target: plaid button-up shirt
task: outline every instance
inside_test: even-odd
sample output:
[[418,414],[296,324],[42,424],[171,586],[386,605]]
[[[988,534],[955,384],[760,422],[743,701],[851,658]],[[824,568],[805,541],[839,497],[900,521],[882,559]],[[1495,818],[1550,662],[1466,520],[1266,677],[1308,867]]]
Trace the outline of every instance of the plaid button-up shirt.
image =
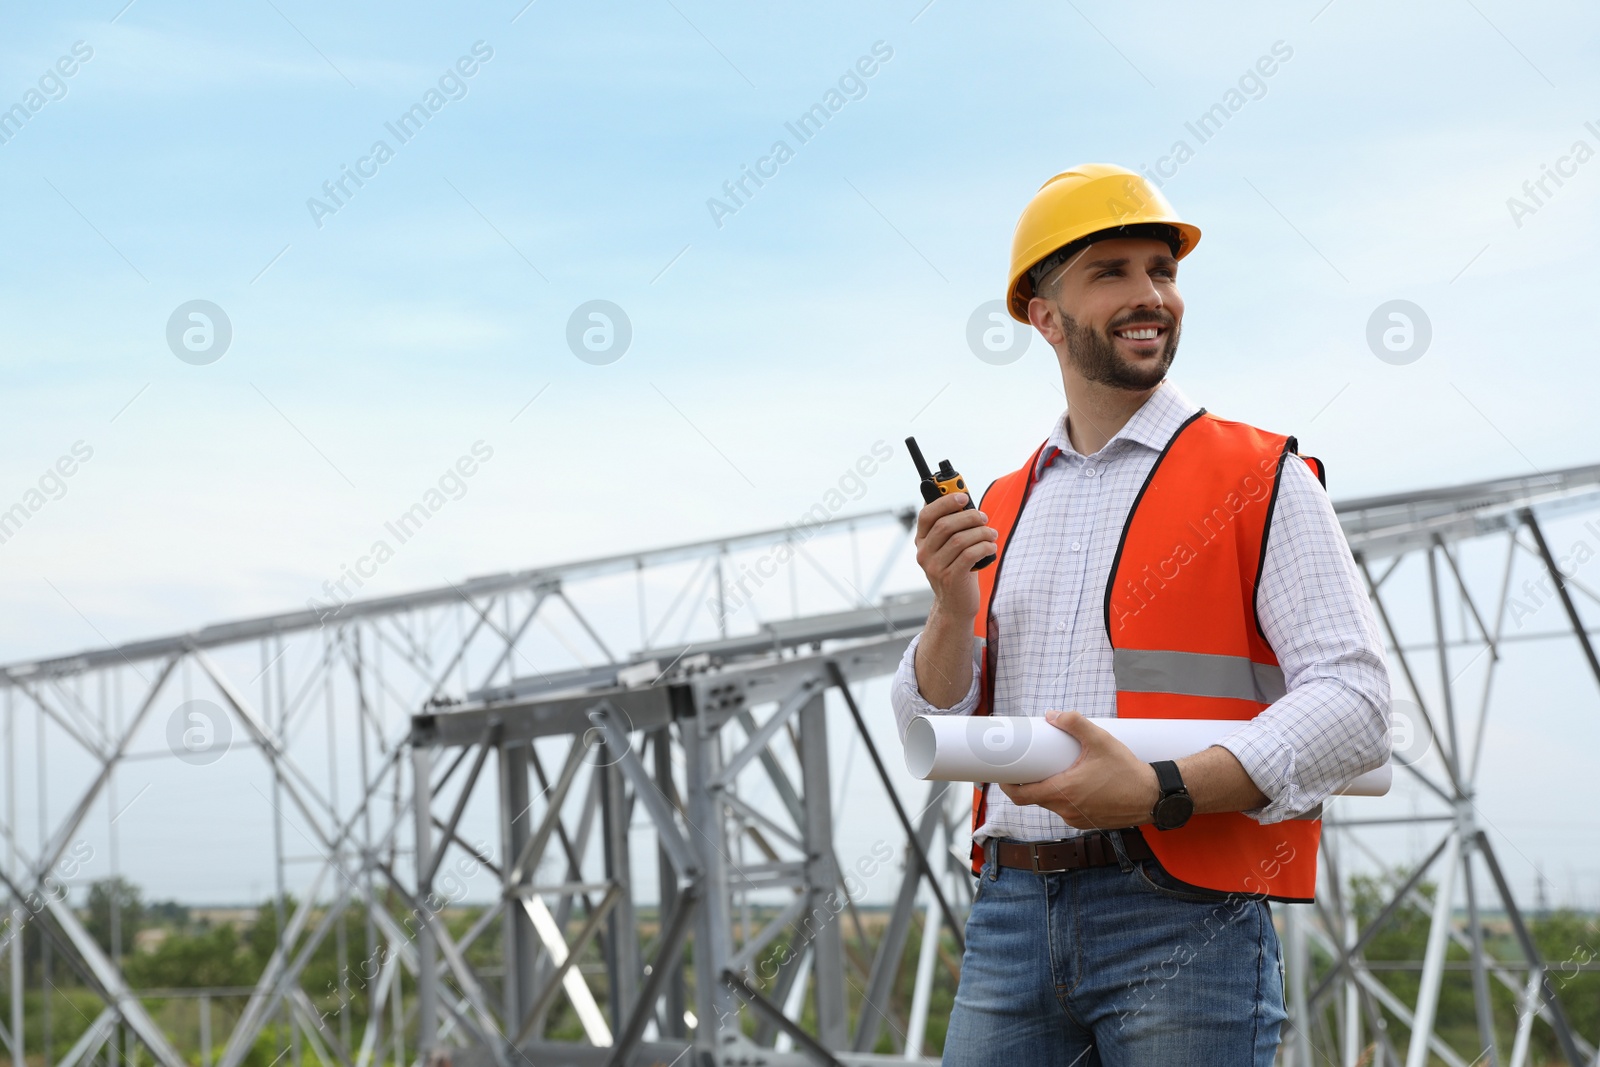
[[[1390,686],[1384,648],[1361,578],[1325,490],[1305,462],[1284,463],[1256,602],[1263,631],[1281,666],[1288,693],[1222,740],[1269,801],[1245,814],[1265,824],[1312,811],[1340,785],[1382,762],[1389,750]],[[1057,421],[1038,460],[1042,471],[1010,539],[992,604],[1001,652],[996,674],[995,713],[1041,717],[1050,709],[1077,710],[1090,717],[1116,716],[1115,682],[1104,616],[1104,591],[1116,548],[1133,503],[1160,452],[1197,407],[1169,381],[1163,383],[1101,450],[1088,457],[1076,452],[1066,433],[1066,412]],[[1016,806],[997,786],[988,790],[987,817],[974,836],[1034,841],[1071,837],[1079,832],[1042,806]],[[935,708],[920,695],[914,671],[920,634],[910,643],[891,685],[891,699],[902,738],[914,715],[972,714],[978,701],[977,645],[973,652],[973,682],[964,698],[948,709]]]

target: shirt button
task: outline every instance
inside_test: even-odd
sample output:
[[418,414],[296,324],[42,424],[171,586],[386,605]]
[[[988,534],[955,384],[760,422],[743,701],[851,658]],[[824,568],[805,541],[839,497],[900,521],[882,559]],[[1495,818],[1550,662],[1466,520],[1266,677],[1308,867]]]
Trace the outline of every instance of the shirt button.
[[1071,550],[1075,552],[1081,550],[1081,543],[1076,541],[1071,543]]
[[1066,625],[1065,621],[1061,621],[1063,622],[1058,623],[1058,630],[1066,630]]
[[1086,467],[1084,470],[1084,475],[1087,477],[1092,477],[1096,474],[1095,468],[1091,467]]

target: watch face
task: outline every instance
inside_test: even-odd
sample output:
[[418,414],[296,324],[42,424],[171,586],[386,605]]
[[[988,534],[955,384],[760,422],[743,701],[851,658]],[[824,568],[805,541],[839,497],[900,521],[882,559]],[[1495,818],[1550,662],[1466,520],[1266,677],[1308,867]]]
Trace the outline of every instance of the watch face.
[[1154,813],[1154,820],[1158,829],[1174,829],[1183,826],[1192,815],[1194,806],[1192,798],[1186,793],[1178,793],[1163,797],[1156,806]]

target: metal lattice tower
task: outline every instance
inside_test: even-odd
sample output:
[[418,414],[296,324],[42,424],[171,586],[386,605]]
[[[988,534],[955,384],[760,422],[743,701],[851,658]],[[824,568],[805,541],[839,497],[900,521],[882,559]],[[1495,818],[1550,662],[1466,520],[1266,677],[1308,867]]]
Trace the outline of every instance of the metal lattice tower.
[[[22,929],[34,926],[105,1007],[59,1067],[131,1062],[130,1049],[173,1067],[184,1059],[124,976],[66,901],[61,867],[100,810],[111,812],[118,772],[167,721],[211,731],[199,744],[253,752],[270,774],[279,946],[222,1038],[216,1067],[238,1067],[269,1025],[288,1035],[284,1062],[366,1067],[378,1060],[625,1064],[694,1063],[870,1063],[923,1057],[933,987],[951,980],[939,936],[959,947],[973,882],[965,867],[968,790],[911,782],[879,730],[886,709],[864,704],[863,683],[890,675],[930,606],[926,592],[882,595],[908,544],[912,512],[884,512],[466,581],[401,596],[359,599],[3,668],[8,803],[0,881],[12,899],[4,944],[14,997],[0,1037],[20,1060]],[[1291,1015],[1282,1058],[1298,1067],[1323,1059],[1352,1066],[1370,1045],[1384,1064],[1403,1061],[1388,1035],[1390,1018],[1413,1032],[1403,1063],[1473,1061],[1445,1045],[1433,1025],[1446,947],[1459,943],[1470,955],[1484,1062],[1524,1064],[1534,1025],[1550,1026],[1571,1063],[1590,1062],[1596,1050],[1568,1025],[1475,806],[1488,680],[1469,717],[1461,649],[1499,663],[1511,569],[1522,558],[1548,574],[1572,631],[1534,636],[1577,641],[1598,682],[1600,667],[1573,595],[1596,595],[1559,571],[1542,523],[1600,505],[1600,466],[1343,503],[1336,507],[1390,643],[1392,672],[1436,744],[1408,768],[1433,807],[1414,821],[1442,831],[1426,858],[1365,929],[1358,929],[1343,874],[1369,861],[1371,821],[1344,801],[1329,807],[1318,904],[1283,908]],[[29,844],[15,798],[20,775],[41,795],[50,760],[19,761],[17,731],[26,723],[41,745],[72,745],[92,766],[72,805]],[[1398,909],[1421,904],[1433,917],[1416,1002],[1402,1004],[1368,968],[1363,949]],[[313,952],[336,937],[342,974],[363,973],[368,1022],[360,1034],[320,1013],[303,976]],[[1508,543],[1497,608],[1472,588],[1459,545],[1500,537]],[[875,807],[841,803],[833,755],[845,734],[870,763]],[[468,869],[492,877],[497,904],[453,934],[443,917]],[[1498,960],[1486,953],[1476,915],[1491,897],[1511,917],[1523,958]],[[1524,1007],[1512,1049],[1494,1049],[1488,988],[1508,985]],[[316,852],[305,891],[290,910],[282,892],[296,834]],[[860,857],[839,854],[843,820],[881,828],[883,848]],[[893,890],[881,924],[859,906],[865,880]],[[492,929],[500,939],[495,967],[472,962],[473,946]],[[364,944],[348,944],[342,915],[354,904],[365,917]],[[576,1019],[583,1037],[558,1041],[549,1029],[558,1011]],[[468,825],[493,826],[493,840],[473,840]],[[1458,899],[1469,909],[1465,930],[1452,921]],[[1450,634],[1449,608],[1472,624]]]

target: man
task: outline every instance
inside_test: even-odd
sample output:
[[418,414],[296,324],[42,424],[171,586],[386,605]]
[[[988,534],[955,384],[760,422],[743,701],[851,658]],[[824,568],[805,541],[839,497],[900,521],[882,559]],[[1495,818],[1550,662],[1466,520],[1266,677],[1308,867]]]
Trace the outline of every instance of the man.
[[[1200,237],[1141,176],[1119,167],[1090,163],[1050,179],[1025,209],[1014,238],[1007,306],[1053,346],[1068,406],[1029,463],[993,484],[973,511],[960,493],[929,503],[918,516],[917,557],[935,595],[927,625],[906,651],[891,691],[902,736],[915,714],[1040,716],[1083,744],[1075,765],[1039,783],[974,789],[973,870],[979,877],[943,1063],[1048,1067],[1272,1064],[1284,1018],[1282,960],[1268,901],[1312,898],[1322,800],[1388,756],[1390,688],[1382,643],[1350,552],[1323,487],[1321,463],[1297,454],[1295,439],[1217,417],[1196,406],[1165,378],[1178,346],[1184,308],[1176,268]],[[1093,721],[1105,717],[1239,719],[1221,743],[1177,761],[1146,765]]]

